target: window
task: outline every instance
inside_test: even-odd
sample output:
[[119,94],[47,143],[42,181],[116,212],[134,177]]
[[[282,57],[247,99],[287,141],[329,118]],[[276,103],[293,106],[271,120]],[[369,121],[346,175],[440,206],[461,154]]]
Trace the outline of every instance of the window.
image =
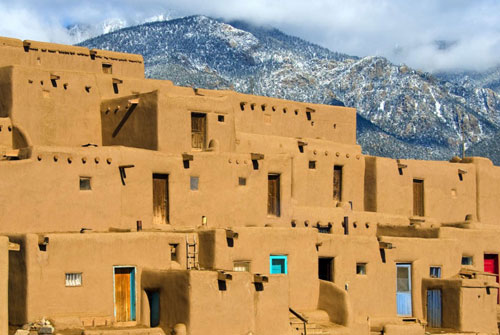
[[191,176],[190,179],[190,189],[193,190],[198,190],[199,188],[199,177],[195,176]]
[[430,269],[430,277],[433,278],[441,278],[441,267],[437,266],[431,266]]
[[309,161],[309,169],[316,169],[316,161]]
[[91,190],[91,177],[80,177],[79,182],[79,186],[80,190]]
[[102,72],[106,74],[112,74],[112,64],[108,63],[103,63],[102,66]]
[[217,118],[218,122],[219,122],[223,123],[225,119],[224,115],[218,115]]
[[270,258],[270,274],[287,274],[287,255],[271,255]]
[[357,263],[356,266],[356,274],[361,275],[366,275],[366,263]]
[[280,174],[269,174],[268,177],[268,214],[273,215],[279,217],[280,215]]
[[333,275],[334,265],[333,261],[334,259],[330,257],[320,257],[318,261],[318,277],[320,280],[324,280],[333,282]]
[[413,179],[413,215],[418,216],[424,216],[424,181],[420,179]]
[[192,143],[192,148],[201,150],[205,148],[206,142],[206,114],[198,113],[191,113],[191,121]]
[[242,177],[239,177],[238,180],[238,185],[243,186],[247,185],[246,184],[246,178]]
[[235,261],[233,265],[233,271],[242,272],[250,272],[250,261]]
[[333,199],[337,201],[342,201],[342,173],[343,167],[341,166],[336,165],[334,166],[333,181]]
[[75,287],[82,286],[82,273],[66,273],[65,276],[65,286],[70,287]]
[[178,261],[178,257],[177,250],[178,244],[169,244],[170,248],[171,261]]
[[473,257],[471,256],[462,256],[461,264],[464,265],[473,265]]

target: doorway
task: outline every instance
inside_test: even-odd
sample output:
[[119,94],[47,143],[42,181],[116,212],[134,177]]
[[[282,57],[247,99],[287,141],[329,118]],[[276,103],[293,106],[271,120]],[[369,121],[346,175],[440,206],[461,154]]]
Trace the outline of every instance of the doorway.
[[160,291],[158,290],[146,290],[146,293],[148,298],[150,310],[150,327],[158,327],[160,323]]
[[412,305],[411,282],[411,264],[405,263],[397,263],[397,274],[396,283],[397,289],[396,293],[397,311],[398,316],[412,316]]
[[428,326],[432,328],[442,328],[442,293],[440,289],[428,289],[427,292],[427,318]]
[[135,267],[114,267],[114,299],[115,304],[114,313],[116,322],[136,321],[136,310],[135,279]]
[[322,280],[333,282],[333,258],[331,257],[320,257],[318,261],[318,277],[321,281]]
[[[496,282],[499,283],[499,275],[498,277],[499,272],[498,259],[498,255],[496,254],[485,254],[484,257],[484,272],[491,273],[496,275]],[[497,292],[497,305],[499,302],[499,296]]]
[[169,198],[168,175],[166,174],[153,174],[153,224],[165,224],[169,223]]

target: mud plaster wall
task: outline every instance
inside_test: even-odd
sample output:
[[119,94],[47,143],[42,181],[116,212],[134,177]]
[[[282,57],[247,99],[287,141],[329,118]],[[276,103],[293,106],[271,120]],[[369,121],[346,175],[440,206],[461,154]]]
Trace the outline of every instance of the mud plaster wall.
[[[367,157],[370,162],[366,167],[371,170],[367,174],[367,183],[365,199],[368,203],[366,207],[372,210],[376,208],[377,212],[397,214],[408,216],[413,216],[413,179],[419,179],[424,181],[424,208],[425,216],[434,218],[443,222],[457,222],[464,221],[467,214],[476,215],[476,191],[475,166],[471,164],[465,164],[431,161],[400,160],[400,164],[408,166],[402,169],[402,176],[398,170],[398,163],[394,159]],[[460,181],[459,170],[467,171]]]
[[[71,234],[44,234],[50,240],[44,252],[39,249],[39,235],[27,234],[26,253],[26,267],[29,275],[27,282],[26,319],[32,322],[50,314],[52,319],[64,325],[81,325],[87,318],[107,318],[113,321],[114,309],[113,266],[127,266],[136,267],[136,306],[138,322],[144,322],[140,318],[142,299],[140,288],[143,268],[162,270],[184,266],[185,254],[179,247],[179,258],[182,263],[175,265],[171,261],[170,244],[184,244],[183,236],[157,232],[153,233],[141,232],[143,233]],[[65,273],[82,273],[82,287],[65,287]]]
[[475,157],[471,159],[475,165],[478,172],[476,176],[477,182],[477,210],[478,220],[485,224],[491,224],[498,225],[498,200],[500,196],[500,168],[493,165],[491,161],[487,159],[478,157]]
[[7,335],[8,325],[8,294],[9,260],[9,238],[0,235],[0,332]]
[[[299,229],[293,230],[277,228],[263,228],[251,227],[247,228],[236,227],[232,229],[239,234],[234,240],[234,247],[229,247],[226,241],[226,235],[224,230],[218,230],[215,238],[216,244],[214,268],[232,271],[234,261],[250,261],[250,271],[254,273],[270,274],[270,255],[287,255],[290,307],[300,310],[316,309],[318,303],[319,285],[317,278],[317,254],[315,246],[316,232],[308,229]],[[259,241],[258,245],[254,241]]]

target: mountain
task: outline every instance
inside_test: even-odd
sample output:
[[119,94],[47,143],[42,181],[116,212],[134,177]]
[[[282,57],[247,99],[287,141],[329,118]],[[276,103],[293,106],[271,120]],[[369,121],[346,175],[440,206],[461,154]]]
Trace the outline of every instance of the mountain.
[[[500,130],[500,95],[490,88],[480,86],[471,81],[465,84],[412,69],[404,65],[396,65],[381,57],[367,57],[361,58],[338,53],[289,35],[271,27],[262,27],[239,21],[225,22],[202,16],[193,16],[173,20],[149,23],[122,29],[80,43],[85,47],[137,53],[144,55],[147,77],[168,79],[179,85],[209,88],[232,89],[242,92],[315,103],[332,104],[343,104],[356,108],[358,112],[358,142],[366,154],[403,158],[434,159],[449,159],[460,152],[461,142],[471,148],[492,140]],[[486,149],[486,155],[500,165],[500,155]]]

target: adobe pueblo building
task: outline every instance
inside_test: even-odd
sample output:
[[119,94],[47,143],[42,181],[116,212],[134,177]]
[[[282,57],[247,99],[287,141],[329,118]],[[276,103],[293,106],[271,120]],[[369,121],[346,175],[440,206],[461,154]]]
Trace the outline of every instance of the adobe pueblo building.
[[174,86],[170,81],[145,79],[142,56],[69,46],[1,38],[0,49],[0,335],[46,318],[59,334],[187,334],[191,335],[406,334],[478,332],[498,335],[498,255],[500,251],[500,169],[484,158],[469,157],[445,162],[389,159],[362,155],[356,140],[356,111],[351,108],[310,104],[235,93]]

